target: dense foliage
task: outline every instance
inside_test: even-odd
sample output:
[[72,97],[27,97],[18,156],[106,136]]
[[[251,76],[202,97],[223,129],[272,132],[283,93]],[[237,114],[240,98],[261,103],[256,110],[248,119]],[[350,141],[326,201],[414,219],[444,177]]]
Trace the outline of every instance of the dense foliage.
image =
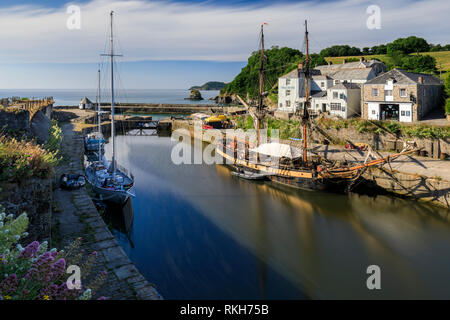
[[407,55],[402,57],[400,66],[399,67],[407,71],[414,72],[432,72],[436,70],[436,59],[429,55],[422,55],[416,54],[418,55]]
[[[24,248],[19,244],[19,240],[27,236],[26,232],[29,221],[27,215],[23,214],[14,219],[13,215],[7,215],[2,211],[0,215],[0,300],[90,300],[106,279],[107,273],[103,272],[94,278],[90,277],[92,268],[98,254],[94,252],[84,259],[80,250],[81,238],[78,239],[64,250],[59,251],[55,249],[48,250],[46,242],[40,243],[36,241],[29,244]],[[81,272],[80,287],[69,288],[67,281],[71,274],[66,273],[66,266],[76,265],[80,267]],[[89,276],[90,280],[87,285],[82,286]]]
[[420,38],[413,36],[405,38],[399,38],[390,43],[387,44],[387,54],[391,54],[397,52],[401,52],[404,54],[423,52],[427,52],[430,50],[430,46],[426,40],[422,38]]
[[320,51],[320,55],[324,57],[349,56],[352,56],[361,55],[362,53],[360,49],[355,47],[351,47],[347,45],[335,45],[324,49]]
[[[281,48],[275,46],[270,49],[265,51],[266,61],[265,60],[266,68],[265,86],[264,90],[269,90],[277,83],[280,76],[296,68],[299,62],[303,56],[301,52],[298,50],[285,47]],[[248,61],[248,63],[235,78],[233,81],[227,84],[225,88],[221,90],[221,94],[239,94],[244,96],[248,94],[251,97],[257,97],[259,90],[259,72],[261,63],[260,58],[260,51],[253,52]]]
[[446,100],[445,109],[445,113],[448,115],[450,115],[450,98],[447,98]]
[[46,178],[50,176],[54,166],[58,161],[55,154],[42,148],[33,142],[19,141],[15,139],[3,136],[0,136],[0,181],[17,182],[21,182],[31,177]]

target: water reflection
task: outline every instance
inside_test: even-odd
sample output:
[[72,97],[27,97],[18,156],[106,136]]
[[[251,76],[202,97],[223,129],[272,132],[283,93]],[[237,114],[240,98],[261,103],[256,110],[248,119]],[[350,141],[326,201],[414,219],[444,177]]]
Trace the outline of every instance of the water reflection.
[[[373,198],[354,194],[343,195],[295,190],[273,184],[247,181],[231,176],[229,168],[219,165],[174,165],[170,158],[173,143],[168,137],[129,137],[121,136],[117,139],[120,159],[125,159],[125,166],[133,168],[136,179],[137,196],[133,201],[135,212],[129,242],[120,230],[116,234],[125,250],[150,281],[155,283],[166,298],[287,298],[450,298],[449,274],[450,260],[447,254],[450,242],[449,211],[413,201],[383,196]],[[380,265],[382,274],[382,291],[373,292],[366,289],[366,267],[373,264]]]

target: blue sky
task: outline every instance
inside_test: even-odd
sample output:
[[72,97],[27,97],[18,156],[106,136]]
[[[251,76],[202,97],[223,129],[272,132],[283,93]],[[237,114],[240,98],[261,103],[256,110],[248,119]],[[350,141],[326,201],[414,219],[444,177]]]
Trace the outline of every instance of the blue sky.
[[[46,0],[35,1],[17,0],[1,0],[0,5],[0,39],[2,46],[0,53],[0,88],[49,89],[82,89],[95,87],[95,76],[100,57],[107,43],[109,10],[115,10],[118,50],[125,55],[121,60],[121,77],[125,89],[168,88],[185,88],[211,80],[230,82],[244,65],[250,53],[257,49],[259,27],[262,22],[268,22],[266,29],[267,46],[277,45],[303,49],[303,20],[308,19],[312,51],[317,52],[325,47],[336,44],[347,44],[360,47],[389,42],[399,37],[414,35],[426,38],[429,42],[445,44],[450,42],[448,14],[450,10],[450,0],[384,0],[274,1],[241,0],[223,1],[209,0],[205,1],[101,0],[64,1]],[[366,25],[367,17],[367,6],[377,4],[381,11],[381,29],[369,30]],[[67,21],[71,15],[65,11],[70,4],[80,7],[80,29],[71,30],[67,28]]]

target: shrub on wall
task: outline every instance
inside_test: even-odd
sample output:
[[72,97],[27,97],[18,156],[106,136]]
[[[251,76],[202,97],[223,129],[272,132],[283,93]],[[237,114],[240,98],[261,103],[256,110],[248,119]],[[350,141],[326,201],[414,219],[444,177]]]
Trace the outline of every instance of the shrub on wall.
[[17,182],[21,182],[28,178],[34,177],[41,178],[47,178],[52,174],[53,168],[57,162],[57,158],[55,153],[44,149],[33,142],[20,141],[15,139],[0,135],[0,181]]

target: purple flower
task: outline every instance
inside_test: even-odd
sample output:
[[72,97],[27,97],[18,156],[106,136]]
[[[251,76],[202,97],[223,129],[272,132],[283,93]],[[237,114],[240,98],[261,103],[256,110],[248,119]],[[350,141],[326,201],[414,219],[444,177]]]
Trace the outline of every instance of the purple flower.
[[66,267],[66,263],[65,259],[62,258],[57,261],[51,266],[52,272],[55,279],[64,274]]
[[16,274],[11,274],[2,282],[0,284],[0,290],[3,294],[4,295],[11,295],[16,292],[17,288],[19,282]]
[[102,296],[97,299],[98,300],[107,300],[107,298],[103,296]]
[[35,241],[25,247],[25,249],[20,253],[19,258],[31,258],[35,257],[39,249],[39,242]]

